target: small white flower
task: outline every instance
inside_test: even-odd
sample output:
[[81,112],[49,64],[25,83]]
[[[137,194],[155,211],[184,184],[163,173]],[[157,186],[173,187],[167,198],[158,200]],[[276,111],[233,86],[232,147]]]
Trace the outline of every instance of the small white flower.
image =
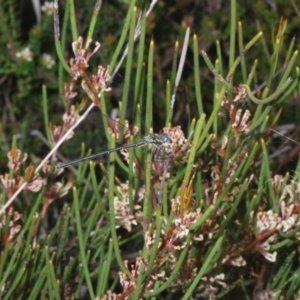
[[246,264],[246,263],[245,259],[241,256],[237,257],[236,259],[232,260],[232,265],[239,267],[247,265]]
[[42,63],[47,69],[51,69],[55,63],[55,62],[51,56],[52,55],[47,54],[43,54],[42,57]]
[[49,2],[47,0],[41,8],[42,11],[46,13],[46,14],[50,16],[51,14],[52,16],[53,12],[54,2]]
[[27,47],[21,51],[16,53],[16,57],[27,61],[29,62],[33,60],[32,59],[33,54],[29,47]]

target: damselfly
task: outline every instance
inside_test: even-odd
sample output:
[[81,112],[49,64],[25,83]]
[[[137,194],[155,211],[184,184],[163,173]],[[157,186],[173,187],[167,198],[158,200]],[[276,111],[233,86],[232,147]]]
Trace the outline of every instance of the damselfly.
[[[77,164],[83,161],[88,160],[94,160],[101,156],[109,154],[116,151],[121,151],[119,150],[134,148],[150,144],[155,148],[156,153],[161,151],[165,154],[164,155],[165,158],[167,153],[164,148],[172,143],[172,139],[170,138],[168,134],[164,133],[160,135],[152,134],[150,134],[146,136],[139,141],[130,144],[126,144],[94,154],[80,158],[75,159],[68,162],[62,163],[60,163],[56,165],[56,169],[63,168],[67,167],[71,165]],[[158,157],[158,155],[155,156]]]

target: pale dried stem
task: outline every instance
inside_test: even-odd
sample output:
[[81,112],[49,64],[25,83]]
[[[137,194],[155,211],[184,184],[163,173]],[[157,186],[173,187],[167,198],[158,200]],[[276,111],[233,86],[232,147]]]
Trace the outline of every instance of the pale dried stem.
[[[62,143],[66,140],[69,135],[82,121],[88,114],[95,105],[93,102],[88,108],[83,115],[81,115],[79,119],[72,125],[64,135],[53,148],[38,166],[35,170],[35,173],[37,173],[57,150]],[[8,201],[0,210],[0,215],[2,215],[5,211],[13,202],[19,194],[24,188],[27,184],[27,182],[24,182],[14,194]]]

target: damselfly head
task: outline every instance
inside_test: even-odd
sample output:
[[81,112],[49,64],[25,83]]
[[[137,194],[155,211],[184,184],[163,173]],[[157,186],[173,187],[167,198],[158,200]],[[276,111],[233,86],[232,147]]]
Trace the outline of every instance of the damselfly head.
[[189,140],[185,138],[185,136],[180,126],[176,126],[178,127],[167,127],[163,128],[163,134],[161,135],[165,140],[164,147],[168,150],[172,150],[172,154],[175,158],[176,157],[180,156],[180,161],[184,162],[187,161],[189,155],[191,144]]
[[160,136],[163,143],[163,144],[168,143],[172,143],[173,142],[171,138],[167,133],[164,133]]

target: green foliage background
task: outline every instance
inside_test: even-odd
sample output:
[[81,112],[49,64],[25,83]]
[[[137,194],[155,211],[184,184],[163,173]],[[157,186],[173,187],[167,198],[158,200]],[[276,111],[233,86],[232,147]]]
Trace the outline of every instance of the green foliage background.
[[[174,287],[155,294],[165,284],[158,280],[154,285],[152,294],[144,288],[151,279],[148,270],[137,277],[135,292],[120,286],[117,271],[128,272],[122,262],[132,252],[134,258],[139,256],[159,270],[159,261],[150,261],[155,257],[143,247],[146,232],[143,221],[131,234],[120,228],[117,233],[122,238],[118,246],[117,236],[113,236],[112,212],[113,208],[110,195],[104,195],[105,187],[113,187],[113,194],[118,196],[118,182],[101,165],[101,170],[84,165],[76,175],[66,171],[60,180],[65,184],[68,179],[79,188],[45,206],[45,192],[54,178],[49,177],[48,185],[39,193],[23,192],[13,206],[22,213],[21,231],[15,240],[8,241],[7,234],[10,220],[8,216],[1,221],[0,294],[3,299],[25,299],[61,298],[66,299],[100,299],[110,289],[131,299],[146,298],[196,297],[200,279],[205,275],[211,278],[220,272],[225,273],[227,288],[218,288],[215,294],[221,298],[243,294],[246,300],[260,293],[274,292],[274,300],[282,295],[291,300],[300,289],[299,281],[293,274],[299,274],[296,256],[298,249],[297,235],[298,227],[289,233],[280,232],[282,240],[271,249],[279,251],[278,261],[273,264],[266,262],[250,247],[247,267],[233,269],[222,263],[222,254],[229,252],[229,245],[242,240],[242,235],[251,236],[247,222],[253,221],[249,215],[252,208],[256,213],[264,207],[268,210],[280,198],[266,182],[271,182],[271,175],[282,174],[286,185],[291,178],[298,182],[299,90],[298,82],[270,108],[270,119],[260,123],[260,131],[279,125],[293,125],[293,131],[288,132],[290,154],[278,155],[274,161],[262,154],[267,152],[263,142],[259,154],[253,155],[256,165],[246,164],[241,172],[239,185],[232,182],[233,203],[220,204],[218,213],[226,215],[227,219],[214,215],[221,229],[212,240],[192,248],[191,253],[198,270],[179,287],[175,284],[178,273],[167,273],[165,280],[173,279]],[[7,154],[14,144],[29,156],[27,162],[37,166],[50,150],[49,139],[47,144],[48,125],[45,121],[45,106],[51,123],[60,124],[66,105],[63,93],[63,82],[70,82],[70,75],[64,72],[58,60],[54,44],[53,17],[42,13],[41,23],[37,24],[34,11],[28,1],[0,0],[0,89],[1,134],[0,173],[14,173],[7,166]],[[195,82],[193,34],[197,36],[197,48],[204,50],[212,63],[222,56],[222,64],[218,70],[223,75],[229,73],[231,25],[233,1],[159,1],[147,19],[143,62],[148,62],[149,43],[154,40],[153,92],[152,96],[154,132],[160,132],[168,117],[166,86],[167,79],[174,83],[177,65],[173,65],[177,50],[180,58],[187,25],[192,31],[182,76],[176,96],[176,101],[171,126],[180,125],[186,134],[193,131],[201,133],[203,144],[196,149],[197,138],[192,142],[196,157],[203,159],[204,169],[212,164],[220,165],[224,176],[230,157],[238,157],[238,150],[221,157],[206,148],[210,141],[202,118],[196,125],[192,118],[200,119],[199,104],[196,100]],[[282,74],[295,49],[299,49],[300,7],[293,1],[236,1],[236,19],[242,22],[244,44],[248,43],[261,30],[264,35],[245,54],[248,71],[258,58],[258,63],[250,86],[264,99],[262,83],[270,81],[271,95],[281,83],[279,77],[269,78],[276,56],[277,70]],[[124,21],[131,1],[103,1],[92,39],[101,43],[101,48],[89,61],[89,73],[94,74],[99,65],[107,65],[115,52],[124,26]],[[107,141],[88,121],[76,130],[76,137],[60,148],[61,153],[71,159],[82,154],[81,141],[96,152],[107,148]],[[217,92],[221,92],[222,84],[216,80],[208,62],[200,59],[201,88],[203,109],[208,119],[217,102]],[[190,235],[201,232],[212,214],[209,203],[203,203],[204,194],[199,185],[208,178],[199,172],[190,196],[183,195],[192,199],[205,212],[189,230],[187,241],[193,240]],[[74,1],[78,34],[85,37],[92,17],[94,0]],[[182,182],[193,185],[193,178],[187,164],[175,167],[168,188],[170,199],[181,194]],[[160,214],[171,220],[175,213],[168,201],[161,210],[149,207],[145,209],[150,232],[163,226]],[[112,93],[106,95],[108,113],[122,99],[124,86],[128,84],[130,101],[133,101],[134,80],[118,83],[117,78]],[[65,34],[63,56],[67,62],[74,56],[72,51],[73,33],[69,26]],[[227,118],[214,122],[211,133],[216,133],[219,145],[229,123]],[[283,27],[284,19],[288,20],[278,57],[275,53],[275,38],[279,28]],[[235,87],[245,79],[242,68],[237,68],[230,79]],[[17,53],[29,46],[33,56],[31,61],[18,59]],[[42,62],[42,53],[50,54],[56,62],[49,70]],[[249,143],[249,154],[261,139],[252,131]],[[177,252],[178,263],[188,266],[185,249]],[[66,3],[61,0],[59,4],[61,29],[64,25],[63,19]],[[291,77],[296,80],[298,76],[299,57],[292,66]],[[250,174],[254,174],[254,186],[247,191],[246,184]],[[78,84],[76,102],[87,97]],[[9,198],[2,184],[1,189],[1,206]],[[136,78],[138,65],[135,60],[132,66],[132,78]],[[285,144],[286,140],[279,137],[269,141]],[[242,223],[236,234],[234,223],[237,219]],[[280,118],[273,123],[280,108],[284,109]],[[123,79],[127,70],[123,64],[120,74]],[[47,106],[42,91],[43,85],[47,91]],[[254,103],[248,101],[249,108],[258,111]],[[101,215],[105,217],[104,225],[98,226]],[[138,7],[148,6],[148,2],[139,1]],[[89,291],[80,297],[81,288],[85,288]],[[148,95],[144,92],[144,113]],[[124,173],[117,170],[116,175],[123,179]],[[234,59],[241,53],[236,46]],[[168,262],[165,270],[172,269],[172,263]],[[300,198],[294,189],[296,204]],[[104,202],[109,201],[109,207],[101,207]],[[278,213],[279,209],[275,204],[272,208]],[[132,55],[138,56],[137,46]],[[269,155],[276,151],[270,146]],[[87,188],[88,184],[94,186],[92,191]],[[228,196],[224,194],[219,204]],[[260,234],[253,232],[254,239]],[[244,143],[244,136],[239,143]],[[130,263],[135,263],[131,256]],[[255,275],[249,275],[254,270]]]

